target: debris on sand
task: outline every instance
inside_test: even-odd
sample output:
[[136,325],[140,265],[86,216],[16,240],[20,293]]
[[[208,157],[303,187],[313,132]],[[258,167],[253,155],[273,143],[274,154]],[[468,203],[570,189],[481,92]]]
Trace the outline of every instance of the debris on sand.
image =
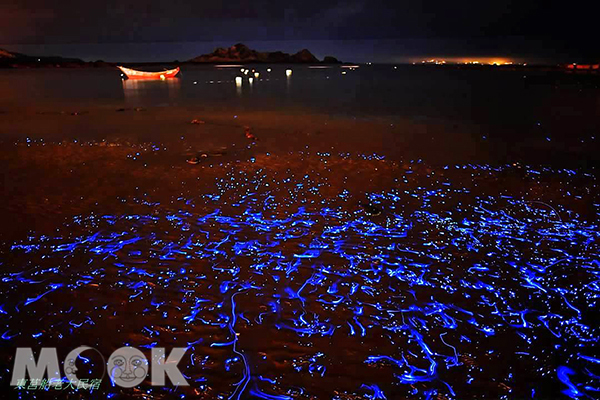
[[197,119],[193,119],[191,122],[191,124],[195,124],[197,125],[201,124],[205,124],[205,121]]
[[223,156],[227,154],[227,147],[220,147],[222,148],[207,150],[201,150],[196,153],[196,155],[191,157],[186,160],[188,164],[194,165],[198,164],[204,159],[211,157],[219,157]]
[[99,143],[98,142],[97,146],[104,147],[118,147],[122,146],[122,144],[113,142],[109,142],[103,141]]
[[201,151],[199,152],[199,156],[204,158],[211,157],[218,157],[223,156],[227,154],[226,148],[224,147],[217,149],[213,150]]
[[[137,107],[133,108],[134,111],[138,112],[142,111],[146,111],[146,109],[141,107]],[[124,112],[132,109],[129,108],[119,108],[115,111],[120,112]]]
[[245,126],[245,135],[247,139],[254,141],[258,141],[258,138],[253,134],[252,134],[249,126]]
[[361,202],[360,205],[364,210],[367,215],[372,216],[377,216],[381,214],[382,210],[372,204],[366,203]]
[[200,158],[198,157],[192,157],[186,160],[187,163],[192,165],[196,165],[200,163]]

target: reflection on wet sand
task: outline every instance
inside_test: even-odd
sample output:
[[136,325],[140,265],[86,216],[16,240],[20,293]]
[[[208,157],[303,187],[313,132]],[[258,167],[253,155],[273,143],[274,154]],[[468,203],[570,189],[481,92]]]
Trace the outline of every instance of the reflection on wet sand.
[[123,91],[126,103],[130,105],[140,104],[146,99],[150,97],[160,96],[162,95],[171,102],[177,102],[180,96],[181,84],[181,79],[177,78],[172,78],[168,79],[145,80],[127,79],[122,80]]

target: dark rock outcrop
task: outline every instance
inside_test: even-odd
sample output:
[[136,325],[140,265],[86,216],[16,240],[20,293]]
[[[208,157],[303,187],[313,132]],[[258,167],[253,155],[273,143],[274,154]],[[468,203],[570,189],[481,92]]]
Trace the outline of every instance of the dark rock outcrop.
[[297,63],[318,63],[319,61],[309,50],[305,49],[304,49],[291,56],[291,58],[292,62]]
[[201,55],[189,61],[191,62],[204,63],[215,63],[238,62],[244,61],[245,62],[256,62],[263,58],[264,56],[242,44],[237,44],[228,48],[218,48],[210,54]]
[[328,64],[341,64],[342,62],[337,59],[337,58],[330,56],[325,56],[323,60],[323,63]]
[[228,48],[218,48],[211,53],[199,56],[190,60],[190,62],[197,63],[318,63],[319,61],[309,50],[304,49],[295,54],[291,55],[280,51],[270,52],[260,52],[249,48],[243,44],[239,43]]

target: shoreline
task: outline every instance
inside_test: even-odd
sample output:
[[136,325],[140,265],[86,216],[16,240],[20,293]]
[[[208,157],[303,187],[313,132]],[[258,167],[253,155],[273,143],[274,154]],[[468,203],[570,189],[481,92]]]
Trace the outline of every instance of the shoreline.
[[[125,140],[133,143],[156,142],[160,144],[178,143],[179,133],[196,145],[229,145],[240,140],[245,126],[251,127],[261,139],[261,147],[266,151],[276,152],[284,149],[303,150],[306,145],[324,151],[334,149],[338,152],[360,151],[379,154],[396,159],[421,159],[433,165],[455,163],[490,163],[498,165],[508,163],[586,168],[594,168],[590,161],[598,159],[595,145],[586,145],[560,127],[547,133],[540,132],[538,127],[522,127],[516,133],[513,126],[489,128],[472,122],[420,117],[364,115],[352,116],[345,113],[321,113],[302,108],[279,111],[261,111],[238,108],[174,105],[162,107],[146,106],[118,102],[99,106],[69,104],[40,107],[35,105],[26,110],[0,110],[0,117],[3,127],[0,131],[0,143],[8,144],[21,143],[26,139],[58,143],[64,141],[98,142],[104,140]],[[202,119],[202,125],[195,126],[189,122],[195,119]],[[520,140],[511,145],[511,137]]]

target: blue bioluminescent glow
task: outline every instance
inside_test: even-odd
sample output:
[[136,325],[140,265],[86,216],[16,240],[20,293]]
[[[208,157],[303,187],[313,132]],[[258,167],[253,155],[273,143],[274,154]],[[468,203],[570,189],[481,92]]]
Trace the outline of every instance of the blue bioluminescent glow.
[[[63,341],[109,349],[105,339],[88,343],[109,329],[111,340],[147,349],[157,346],[189,346],[180,368],[193,384],[190,388],[161,387],[146,390],[216,398],[308,399],[329,397],[339,399],[445,398],[477,398],[483,391],[493,398],[545,398],[556,388],[569,398],[595,398],[600,387],[598,304],[600,297],[599,204],[594,203],[595,217],[587,219],[557,202],[549,204],[504,191],[483,193],[476,185],[500,175],[513,166],[457,165],[434,171],[418,169],[419,162],[399,172],[394,187],[360,195],[382,212],[371,216],[347,188],[326,196],[327,176],[274,174],[257,165],[251,172],[236,167],[217,180],[216,191],[195,197],[177,195],[170,204],[130,198],[128,212],[120,215],[78,215],[69,224],[70,236],[38,237],[4,245],[0,288],[4,294],[0,308],[2,343],[32,346]],[[550,172],[566,182],[560,195],[569,197],[567,183],[581,174],[568,170]],[[539,180],[549,171],[528,169],[521,173]],[[456,171],[469,182],[454,182],[444,171]],[[385,164],[386,159],[372,154],[361,159]],[[319,155],[331,165],[330,154]]]

